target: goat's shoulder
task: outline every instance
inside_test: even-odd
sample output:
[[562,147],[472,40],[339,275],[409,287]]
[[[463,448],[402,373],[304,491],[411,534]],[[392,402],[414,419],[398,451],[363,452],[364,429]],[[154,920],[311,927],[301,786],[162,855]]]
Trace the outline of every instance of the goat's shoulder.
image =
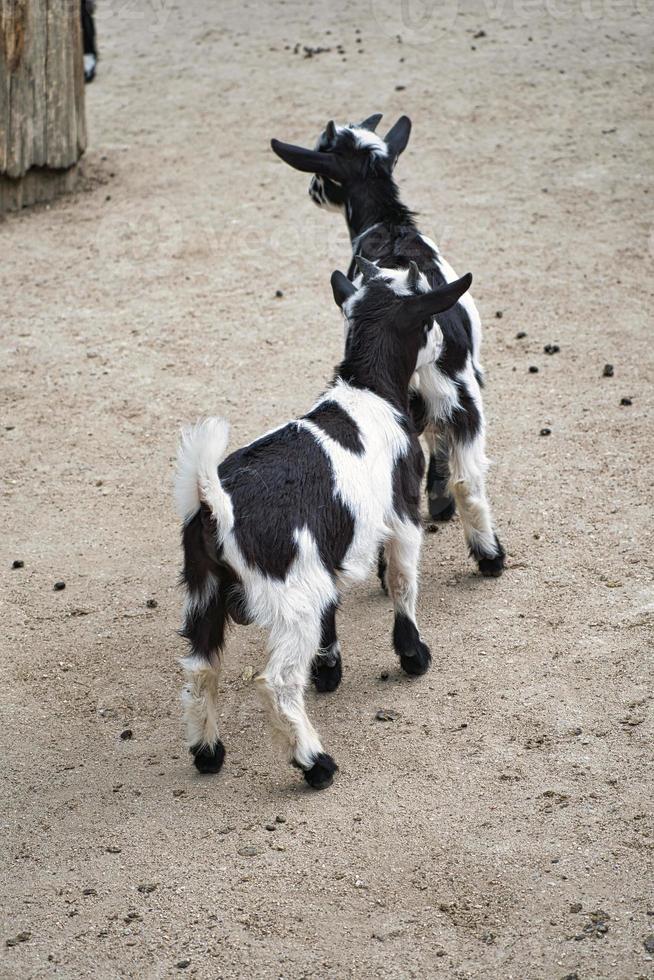
[[393,459],[404,452],[408,446],[407,417],[386,399],[368,388],[355,386],[338,377],[323,398],[335,402],[355,422],[366,453],[388,452]]

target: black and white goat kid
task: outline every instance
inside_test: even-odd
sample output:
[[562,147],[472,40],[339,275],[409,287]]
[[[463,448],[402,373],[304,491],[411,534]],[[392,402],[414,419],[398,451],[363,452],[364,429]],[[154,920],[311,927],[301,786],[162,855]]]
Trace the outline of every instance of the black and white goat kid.
[[[448,520],[458,508],[468,548],[484,576],[499,576],[504,568],[504,551],[496,534],[484,484],[488,465],[485,450],[485,423],[481,391],[483,381],[480,363],[481,325],[479,314],[469,293],[450,310],[437,316],[444,340],[437,360],[422,366],[412,384],[411,408],[414,421],[427,440],[430,458],[427,480],[430,516],[435,520]],[[309,194],[318,205],[344,211],[354,252],[385,268],[405,269],[414,261],[432,289],[457,279],[454,271],[441,254],[435,243],[418,232],[414,214],[400,201],[392,170],[408,142],[411,126],[408,116],[401,117],[383,139],[374,132],[382,117],[377,113],[359,125],[337,126],[331,121],[320,136],[314,151],[272,140],[272,148],[280,158],[299,171],[313,173]],[[353,258],[348,275],[359,282]],[[376,271],[374,266],[362,275],[363,282]]]
[[337,768],[307,716],[303,695],[312,670],[318,689],[335,689],[341,676],[340,653],[335,631],[335,615],[343,585],[366,577],[374,567],[380,547],[386,548],[388,588],[395,607],[393,645],[407,674],[425,673],[432,657],[416,626],[418,563],[422,534],[419,505],[424,460],[409,409],[409,383],[415,369],[435,359],[443,338],[433,316],[452,306],[470,285],[471,276],[432,290],[413,264],[408,271],[378,270],[360,291],[340,271],[332,275],[333,293],[347,320],[345,354],[330,386],[307,414],[275,430],[224,458],[229,428],[224,420],[209,418],[182,432],[175,495],[183,521],[184,581],[187,597],[182,633],[192,648],[183,663],[188,681],[183,695],[188,744],[200,772],[218,772],[225,756],[217,725],[218,675],[227,622],[255,623],[269,631],[268,664],[256,679],[275,735],[313,788],[328,787]]

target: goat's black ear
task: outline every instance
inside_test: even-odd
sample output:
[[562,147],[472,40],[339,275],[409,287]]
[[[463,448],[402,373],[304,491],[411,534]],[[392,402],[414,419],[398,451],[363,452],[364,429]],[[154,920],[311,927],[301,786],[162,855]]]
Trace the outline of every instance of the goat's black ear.
[[386,135],[385,140],[389,150],[389,158],[392,169],[401,153],[404,151],[408,143],[411,131],[411,120],[406,116],[401,116]]
[[334,154],[307,149],[272,139],[271,146],[274,152],[285,162],[299,171],[316,174],[336,180],[343,180],[343,175],[340,163]]
[[357,268],[362,275],[364,284],[368,282],[380,274],[380,270],[378,266],[368,260],[360,255],[356,255],[354,258]]
[[375,113],[363,120],[360,124],[360,128],[373,132],[375,131],[383,116],[383,113]]
[[465,292],[469,289],[472,282],[472,275],[469,273],[459,279],[426,293],[410,297],[405,301],[406,307],[410,312],[412,317],[424,322],[431,317],[445,311],[454,305]]
[[335,141],[337,134],[336,126],[333,120],[330,120],[327,124],[325,128],[325,133],[327,137],[330,142]]
[[358,291],[353,284],[341,271],[337,270],[332,273],[331,280],[331,284],[335,302],[341,308],[348,298]]

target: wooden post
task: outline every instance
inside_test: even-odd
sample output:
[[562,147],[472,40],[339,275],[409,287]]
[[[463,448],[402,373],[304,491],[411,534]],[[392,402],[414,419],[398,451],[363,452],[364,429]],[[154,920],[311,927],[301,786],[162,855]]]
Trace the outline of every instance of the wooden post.
[[0,0],[0,212],[47,200],[72,189],[78,176],[78,163],[86,146],[86,130],[84,100],[83,53],[81,31],[80,0]]

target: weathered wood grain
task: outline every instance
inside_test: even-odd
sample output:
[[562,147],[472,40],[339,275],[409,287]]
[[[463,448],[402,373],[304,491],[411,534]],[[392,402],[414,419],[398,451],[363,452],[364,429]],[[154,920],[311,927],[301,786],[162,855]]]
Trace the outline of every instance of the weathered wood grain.
[[86,134],[80,6],[78,0],[0,0],[0,211],[47,199],[72,187],[78,162],[86,146]]

